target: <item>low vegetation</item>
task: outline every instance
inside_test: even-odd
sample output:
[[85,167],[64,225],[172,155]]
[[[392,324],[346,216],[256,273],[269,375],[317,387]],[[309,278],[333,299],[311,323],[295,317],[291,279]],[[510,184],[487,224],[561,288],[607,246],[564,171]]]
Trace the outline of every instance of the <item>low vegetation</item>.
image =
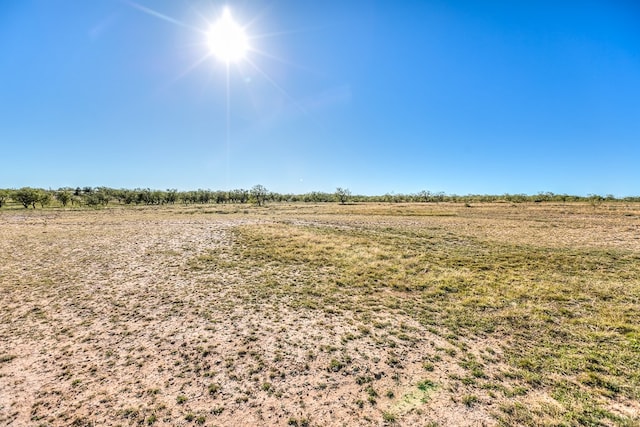
[[205,205],[99,209],[11,208],[0,210],[0,287],[0,349],[0,423],[20,425],[432,425],[638,425],[640,415],[640,205],[622,201],[535,203],[354,203],[340,204],[268,204],[262,207],[222,202],[213,210]]
[[334,193],[320,192],[316,191],[303,194],[283,194],[270,191],[262,185],[256,185],[249,189],[236,189],[228,191],[203,189],[192,191],[179,191],[175,189],[159,190],[147,189],[117,189],[106,187],[66,187],[56,190],[26,187],[19,189],[0,189],[0,207],[21,206],[25,208],[48,207],[90,207],[97,208],[109,205],[134,206],[147,205],[173,205],[177,203],[185,205],[232,204],[242,204],[253,203],[259,206],[269,203],[320,203],[337,202],[341,204],[370,202],[383,203],[439,203],[448,202],[469,204],[474,203],[505,202],[510,203],[541,202],[587,202],[594,207],[606,202],[640,202],[640,197],[617,198],[612,195],[603,196],[595,194],[580,196],[547,192],[539,193],[534,195],[518,194],[490,195],[448,195],[443,192],[433,192],[424,190],[414,194],[389,194],[369,196],[361,195],[353,195],[348,188],[338,187]]

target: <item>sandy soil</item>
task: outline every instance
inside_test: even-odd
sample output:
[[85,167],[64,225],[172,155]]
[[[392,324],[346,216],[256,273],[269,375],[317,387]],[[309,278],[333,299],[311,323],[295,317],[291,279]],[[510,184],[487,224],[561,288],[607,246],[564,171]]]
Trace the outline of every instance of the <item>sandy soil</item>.
[[[408,318],[388,318],[381,312],[377,320],[409,331],[410,340],[398,340],[365,324],[356,314],[344,315],[293,309],[277,302],[266,304],[251,301],[250,283],[231,268],[218,271],[199,271],[190,264],[198,255],[231,245],[230,227],[260,218],[226,215],[186,215],[167,210],[114,210],[90,212],[13,211],[0,214],[0,289],[0,348],[0,424],[13,426],[106,425],[379,425],[395,423],[406,425],[494,425],[490,413],[492,404],[473,407],[451,398],[456,394],[442,386],[450,375],[462,369],[444,351],[452,346]],[[422,364],[437,354],[444,361],[427,373]],[[418,387],[427,377],[431,382]]]
[[[465,376],[451,344],[406,316],[323,310],[294,309],[281,299],[255,298],[251,277],[234,267],[231,259],[225,268],[198,268],[198,256],[218,251],[222,260],[234,242],[231,230],[238,225],[272,220],[268,215],[208,213],[190,209],[115,209],[92,211],[2,211],[0,219],[0,425],[15,426],[245,425],[314,426],[444,425],[473,426],[496,425],[493,415],[501,401],[484,394],[476,396],[479,404],[461,399],[466,390],[451,386],[450,378]],[[521,208],[513,208],[497,228],[488,224],[479,207],[464,217],[377,217],[379,226],[390,220],[398,227],[428,227],[436,222],[459,233],[500,241],[535,243],[537,227],[559,227],[564,231],[548,238],[548,245],[640,250],[640,214],[626,220],[620,215],[592,214],[589,209],[580,210],[581,221],[564,214],[533,222]],[[498,343],[459,338],[478,359],[491,359],[491,370],[500,371],[504,365]],[[320,221],[325,226],[358,227],[361,219],[297,212],[289,221]]]

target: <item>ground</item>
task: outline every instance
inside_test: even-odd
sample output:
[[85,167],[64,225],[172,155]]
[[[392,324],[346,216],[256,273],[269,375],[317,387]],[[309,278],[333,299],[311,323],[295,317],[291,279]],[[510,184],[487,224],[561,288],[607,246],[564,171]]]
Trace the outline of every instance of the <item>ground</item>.
[[640,425],[640,206],[629,204],[439,204],[404,204],[223,206],[219,205],[90,209],[0,210],[0,391],[0,425],[32,426],[147,425],[415,426],[568,425]]

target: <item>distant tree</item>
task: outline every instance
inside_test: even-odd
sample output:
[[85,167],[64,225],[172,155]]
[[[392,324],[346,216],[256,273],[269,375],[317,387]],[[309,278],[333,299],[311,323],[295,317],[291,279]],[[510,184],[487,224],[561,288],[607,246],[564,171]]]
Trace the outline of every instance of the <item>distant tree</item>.
[[14,199],[22,204],[26,209],[31,205],[35,210],[36,204],[39,201],[40,195],[38,190],[28,187],[23,187],[15,192]]
[[84,203],[88,206],[92,207],[97,208],[101,203],[100,197],[96,194],[89,194],[84,197],[83,198]]
[[6,190],[0,190],[0,208],[4,206],[9,197],[9,192]]
[[197,201],[202,204],[208,204],[213,200],[215,199],[215,196],[211,190],[207,189],[198,189],[197,194],[198,199]]
[[235,189],[231,191],[230,191],[228,195],[228,199],[233,203],[245,203],[248,201],[250,193],[248,190],[242,189]]
[[165,198],[166,202],[166,203],[173,204],[177,201],[178,197],[177,189],[167,189]]
[[133,203],[136,203],[137,199],[137,194],[135,191],[131,190],[124,190],[123,189],[121,202],[122,202],[127,205],[129,205]]
[[215,194],[215,200],[217,204],[225,203],[229,200],[228,193],[224,191],[216,191]]
[[105,206],[109,203],[114,196],[114,192],[115,191],[110,188],[106,187],[98,187],[94,189],[94,194],[96,194],[100,203]]
[[349,189],[345,188],[338,187],[336,190],[335,195],[336,199],[341,203],[339,204],[344,204],[348,201],[351,196],[351,193]]
[[94,193],[94,195],[97,199],[99,203],[105,206],[109,203],[110,199],[110,195],[108,191],[104,189],[100,189]]
[[267,198],[269,194],[268,190],[263,186],[261,185],[255,185],[250,191],[250,193],[252,197],[258,205],[258,206],[262,206]]
[[588,194],[587,197],[590,204],[595,208],[600,205],[601,205],[605,198],[597,194]]
[[56,194],[56,199],[64,206],[62,207],[66,207],[70,200],[71,200],[72,194],[70,191],[66,190],[61,190],[63,191],[58,191]]
[[394,194],[393,198],[393,202],[395,203],[399,203],[404,201],[405,197],[403,194]]
[[144,189],[136,188],[134,190],[136,194],[135,203],[138,204],[150,204],[151,198],[151,190],[149,189]]
[[38,201],[40,204],[42,208],[49,205],[51,201],[51,195],[49,192],[45,191],[38,191]]
[[181,202],[186,205],[190,203],[192,203],[193,198],[191,190],[187,192],[181,192],[178,197]]
[[422,202],[427,202],[431,201],[431,196],[432,196],[430,191],[422,190],[417,195]]
[[334,195],[330,193],[328,193],[313,191],[313,192],[302,195],[302,200],[305,202],[312,202],[316,203],[321,202],[331,202],[335,200]]

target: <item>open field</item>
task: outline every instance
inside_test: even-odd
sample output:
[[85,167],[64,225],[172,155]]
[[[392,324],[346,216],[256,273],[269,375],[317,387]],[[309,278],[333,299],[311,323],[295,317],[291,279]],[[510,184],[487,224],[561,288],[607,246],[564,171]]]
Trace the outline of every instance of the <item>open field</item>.
[[635,204],[474,204],[405,204],[225,206],[118,208],[95,210],[0,210],[0,425],[32,426],[151,425],[407,426],[494,425],[640,425],[640,206]]

